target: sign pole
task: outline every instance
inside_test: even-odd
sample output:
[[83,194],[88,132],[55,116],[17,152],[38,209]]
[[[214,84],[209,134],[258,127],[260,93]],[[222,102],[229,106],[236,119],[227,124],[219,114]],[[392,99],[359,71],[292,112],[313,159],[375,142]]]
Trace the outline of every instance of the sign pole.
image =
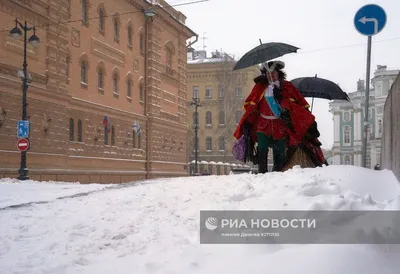
[[362,164],[363,162],[363,167],[366,168],[367,166],[367,145],[368,135],[369,113],[369,109],[370,87],[370,74],[371,58],[372,36],[368,36],[367,51],[367,56],[366,77],[366,84],[365,101],[364,122],[364,128],[363,149],[363,159]]
[[376,35],[381,32],[384,28],[386,24],[387,20],[387,16],[385,10],[381,7],[375,4],[369,4],[360,8],[357,12],[354,18],[354,25],[356,29],[360,34],[368,37],[367,50],[366,82],[365,99],[364,121],[363,126],[362,153],[362,165],[365,169],[367,166],[367,152],[368,140],[369,118],[369,110],[370,88],[370,76],[371,56],[372,36]]

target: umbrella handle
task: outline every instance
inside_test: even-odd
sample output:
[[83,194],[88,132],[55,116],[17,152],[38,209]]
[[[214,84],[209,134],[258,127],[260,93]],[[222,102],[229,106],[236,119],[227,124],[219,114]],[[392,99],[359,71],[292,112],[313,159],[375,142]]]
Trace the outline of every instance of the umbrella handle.
[[269,74],[270,77],[268,78],[271,79],[271,80],[268,80],[268,83],[269,85],[272,84],[272,71],[270,69],[268,65],[267,64],[266,70],[267,74]]
[[312,97],[312,102],[311,109],[311,113],[312,113],[314,101],[314,97]]

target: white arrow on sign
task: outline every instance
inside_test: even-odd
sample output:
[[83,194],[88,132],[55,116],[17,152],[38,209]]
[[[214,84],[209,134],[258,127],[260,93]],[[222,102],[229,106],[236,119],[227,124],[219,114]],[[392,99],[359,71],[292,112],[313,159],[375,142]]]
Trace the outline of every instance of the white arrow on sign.
[[359,22],[364,23],[362,24],[366,24],[368,22],[373,22],[374,24],[374,34],[377,34],[378,32],[378,24],[379,24],[377,19],[375,18],[368,18],[364,16],[364,17],[359,20]]

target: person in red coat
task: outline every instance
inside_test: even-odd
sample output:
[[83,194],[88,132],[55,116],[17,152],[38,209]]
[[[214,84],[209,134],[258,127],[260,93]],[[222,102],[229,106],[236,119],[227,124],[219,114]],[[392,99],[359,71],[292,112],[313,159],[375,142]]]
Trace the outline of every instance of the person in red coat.
[[[284,63],[279,61],[273,61],[262,64],[261,75],[255,79],[255,85],[244,103],[245,112],[234,134],[235,139],[239,139],[243,134],[243,128],[248,127],[253,132],[252,139],[258,143],[258,159],[259,173],[263,173],[267,172],[267,167],[268,149],[272,147],[273,153],[273,171],[281,171],[286,163],[287,159],[286,151],[288,146],[297,146],[301,141],[315,122],[315,118],[308,109],[309,105],[302,95],[290,82],[286,81],[286,73],[282,70],[284,67]],[[266,93],[268,89],[273,90],[273,97],[280,107],[279,115],[274,109],[267,100]]]

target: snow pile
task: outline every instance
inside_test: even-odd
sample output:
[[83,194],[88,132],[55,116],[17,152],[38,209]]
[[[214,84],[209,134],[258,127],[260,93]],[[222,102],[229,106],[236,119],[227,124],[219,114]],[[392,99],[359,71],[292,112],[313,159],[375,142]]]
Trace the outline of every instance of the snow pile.
[[[395,246],[353,245],[199,245],[199,210],[400,210],[400,186],[394,175],[388,171],[376,171],[350,166],[330,166],[325,168],[307,169],[295,168],[284,173],[272,173],[261,175],[246,174],[223,176],[210,176],[156,180],[117,186],[40,183],[32,182],[12,185],[4,180],[0,182],[0,273],[144,273],[180,274],[187,273],[228,273],[331,274],[378,273],[387,274],[398,273],[400,249]],[[39,204],[31,203],[39,200]]]

